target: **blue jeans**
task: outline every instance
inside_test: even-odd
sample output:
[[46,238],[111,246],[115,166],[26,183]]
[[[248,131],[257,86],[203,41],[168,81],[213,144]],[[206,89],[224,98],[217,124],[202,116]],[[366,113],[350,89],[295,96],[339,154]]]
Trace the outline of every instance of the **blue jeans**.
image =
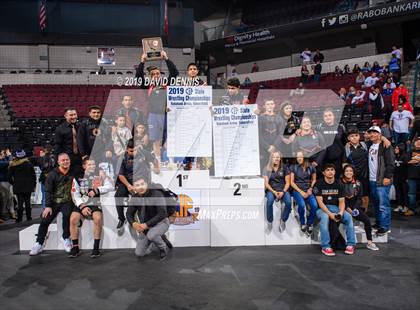
[[41,183],[40,182],[41,194],[41,203],[42,209],[45,209],[45,194],[46,196],[45,189],[45,184]]
[[[267,220],[270,224],[271,223],[273,222],[273,205],[276,198],[275,198],[274,194],[270,191],[266,191],[267,204],[266,206],[267,212],[266,217],[267,215]],[[285,208],[282,214],[282,217],[283,221],[286,221],[290,213],[291,207],[291,198],[289,192],[285,192],[282,198],[281,197],[281,201],[285,203]]]
[[420,186],[420,180],[414,179],[408,179],[408,207],[413,211],[415,211],[416,207],[416,193],[418,189]]
[[314,82],[320,82],[320,76],[322,75],[318,74],[314,74],[313,78]]
[[309,225],[313,225],[313,224],[318,206],[316,199],[314,195],[310,195],[308,198],[304,199],[300,193],[296,191],[293,191],[293,197],[295,200],[298,206],[298,211],[301,225],[305,225],[305,216],[306,202],[308,203],[310,207],[309,216],[308,215],[307,220],[306,224]]
[[[323,249],[330,248],[329,221],[329,217],[320,207],[316,212],[317,218],[319,219],[320,223],[321,242],[321,246]],[[344,212],[341,222],[345,225],[347,246],[354,246],[356,243],[355,233],[353,224],[352,217],[348,212]],[[338,213],[339,211],[338,207],[334,205],[325,205],[332,213]]]
[[394,143],[397,145],[401,143],[406,143],[409,138],[409,133],[398,133],[394,131],[393,130],[393,135]]
[[389,198],[390,185],[386,186],[378,186],[375,181],[370,181],[370,197],[372,205],[374,209],[375,219],[378,226],[387,230],[391,227],[391,206]]

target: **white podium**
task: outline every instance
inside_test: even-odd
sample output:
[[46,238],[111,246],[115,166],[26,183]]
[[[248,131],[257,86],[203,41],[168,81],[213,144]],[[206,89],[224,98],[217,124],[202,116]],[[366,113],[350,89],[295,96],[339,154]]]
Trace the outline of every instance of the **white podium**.
[[[300,225],[297,219],[297,211],[294,206],[286,224],[286,230],[280,233],[278,229],[281,211],[280,207],[274,206],[274,217],[273,226],[270,232],[266,231],[266,217],[264,183],[263,178],[259,177],[227,178],[218,178],[210,177],[208,170],[193,170],[187,171],[163,170],[159,175],[153,174],[152,181],[160,184],[178,194],[181,206],[177,212],[175,223],[171,225],[167,234],[170,241],[177,247],[200,246],[243,246],[317,244],[319,239],[316,231],[312,240],[300,232]],[[101,197],[104,220],[103,233],[101,240],[101,248],[106,249],[135,248],[137,234],[126,224],[119,232],[116,228],[118,220],[113,191]],[[49,250],[64,249],[61,241],[62,229],[62,214],[57,216],[57,224],[51,224],[44,249]],[[91,249],[93,245],[93,221],[84,219],[80,232],[79,243],[82,249]],[[39,224],[35,224],[19,232],[20,250],[30,250],[35,240]],[[357,241],[361,243],[366,243],[365,233],[359,229],[356,233]],[[374,237],[374,242],[387,242],[387,236],[379,238]]]

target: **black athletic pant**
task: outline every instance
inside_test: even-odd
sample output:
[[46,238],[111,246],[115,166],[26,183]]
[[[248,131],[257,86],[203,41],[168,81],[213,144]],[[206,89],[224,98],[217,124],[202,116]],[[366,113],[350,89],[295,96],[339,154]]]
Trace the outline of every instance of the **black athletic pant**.
[[23,207],[25,204],[25,211],[27,220],[30,220],[31,218],[31,201],[30,203],[31,196],[31,192],[27,193],[18,193],[16,194],[18,202],[17,209],[17,220],[19,223],[22,219],[23,215]]
[[115,196],[116,206],[118,217],[119,220],[123,222],[126,220],[125,214],[124,213],[124,209],[125,205],[123,203],[124,198],[128,198],[129,197],[129,193],[127,188],[121,183],[120,182],[117,186],[117,190]]
[[393,183],[395,188],[396,196],[396,204],[405,207],[409,206],[408,205],[408,185],[407,180],[398,179],[394,179],[394,181]]
[[61,211],[62,215],[62,224],[63,232],[62,236],[65,240],[70,237],[70,218],[72,210],[74,206],[70,201],[69,203],[55,205],[51,214],[45,218],[42,218],[38,231],[37,240],[38,243],[43,244],[45,240],[46,235],[48,231],[48,227]]
[[359,212],[359,215],[355,217],[353,217],[354,219],[359,221],[363,223],[366,234],[367,240],[373,240],[372,237],[372,226],[369,218],[364,212],[362,208],[358,206],[359,207],[356,207]]

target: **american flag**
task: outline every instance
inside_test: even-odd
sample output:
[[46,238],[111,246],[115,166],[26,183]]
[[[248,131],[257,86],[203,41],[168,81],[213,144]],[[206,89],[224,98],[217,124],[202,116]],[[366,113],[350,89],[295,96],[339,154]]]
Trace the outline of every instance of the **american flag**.
[[39,24],[41,31],[45,31],[47,27],[47,23],[46,6],[46,0],[40,0],[39,13]]

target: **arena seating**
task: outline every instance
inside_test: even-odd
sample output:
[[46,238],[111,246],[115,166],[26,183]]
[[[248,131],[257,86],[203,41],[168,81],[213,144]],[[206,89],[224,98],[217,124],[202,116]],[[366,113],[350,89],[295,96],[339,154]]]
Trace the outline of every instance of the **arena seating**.
[[[3,90],[6,100],[12,108],[15,118],[14,125],[19,128],[25,146],[30,150],[34,146],[44,146],[53,143],[55,127],[61,123],[64,108],[69,106],[77,108],[79,118],[87,117],[87,108],[91,105],[98,105],[104,108],[107,103],[107,112],[115,111],[119,104],[119,99],[110,97],[111,90],[128,89],[110,85],[53,85],[39,84],[37,85],[4,85]],[[364,106],[352,106],[347,102],[342,115],[341,122],[348,127],[357,126],[362,132],[370,126],[373,116]],[[329,73],[322,75],[320,83],[311,82],[304,85],[305,89],[330,89],[336,92],[342,87],[348,88],[355,85],[355,75],[351,74],[337,77]],[[300,81],[300,77],[289,78],[253,83],[248,87],[250,91],[249,95],[251,102],[255,102],[260,89],[295,89]],[[385,104],[389,104],[391,97],[384,96]],[[365,99],[367,102],[370,89],[364,89],[366,92]],[[115,103],[113,108],[109,108],[109,101]],[[137,89],[131,86],[130,90]]]

